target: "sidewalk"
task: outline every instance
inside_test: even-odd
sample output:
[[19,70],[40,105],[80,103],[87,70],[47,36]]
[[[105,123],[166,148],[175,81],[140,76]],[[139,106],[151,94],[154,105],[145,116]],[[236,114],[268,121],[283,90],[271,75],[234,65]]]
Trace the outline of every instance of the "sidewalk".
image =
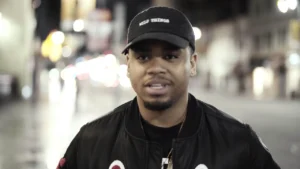
[[231,89],[232,90],[225,90],[227,89],[222,90],[212,89],[214,88],[209,89],[205,88],[201,82],[201,79],[197,78],[192,78],[190,82],[190,89],[191,91],[195,91],[203,93],[206,95],[208,95],[225,98],[231,99],[246,100],[258,101],[265,102],[273,101],[294,102],[300,102],[300,97],[299,99],[295,99],[293,100],[287,97],[286,98],[282,98],[271,96],[265,95],[267,94],[260,96],[256,96],[250,91],[249,90],[244,93],[240,94],[237,92]]

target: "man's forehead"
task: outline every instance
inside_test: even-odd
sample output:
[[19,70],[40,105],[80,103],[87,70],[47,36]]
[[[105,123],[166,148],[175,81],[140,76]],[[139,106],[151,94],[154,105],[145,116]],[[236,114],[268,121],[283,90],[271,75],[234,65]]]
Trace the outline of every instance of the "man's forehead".
[[164,41],[154,40],[145,40],[140,42],[139,42],[135,44],[131,47],[132,50],[137,51],[145,51],[150,50],[154,48],[160,48],[166,50],[180,50],[181,48],[174,45],[170,43]]

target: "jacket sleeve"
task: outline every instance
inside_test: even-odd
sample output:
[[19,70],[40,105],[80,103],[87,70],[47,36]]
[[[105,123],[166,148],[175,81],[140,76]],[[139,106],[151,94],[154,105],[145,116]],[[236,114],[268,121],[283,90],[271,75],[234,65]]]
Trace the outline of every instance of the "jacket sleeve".
[[250,157],[250,161],[252,165],[251,169],[280,169],[280,168],[276,162],[274,160],[268,149],[262,141],[252,129],[249,125],[246,125],[247,128],[249,133],[249,145]]
[[82,134],[82,128],[76,135],[71,142],[66,151],[63,158],[61,159],[60,160],[58,165],[56,169],[78,169],[77,163],[78,149],[79,142]]

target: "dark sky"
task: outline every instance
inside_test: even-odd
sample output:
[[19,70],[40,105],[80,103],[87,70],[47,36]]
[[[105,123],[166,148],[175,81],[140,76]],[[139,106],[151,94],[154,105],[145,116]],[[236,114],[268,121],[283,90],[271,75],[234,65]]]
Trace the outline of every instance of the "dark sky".
[[42,40],[45,39],[49,32],[54,29],[59,29],[60,25],[60,15],[61,1],[59,0],[41,0],[40,6],[39,7],[35,9],[35,13],[37,21],[36,33]]
[[[180,10],[187,15],[190,20],[191,20],[192,24],[210,24],[218,21],[225,20],[237,15],[244,14],[247,12],[247,2],[250,0],[173,0],[175,7]],[[145,4],[150,4],[152,0],[122,0],[127,3],[128,11],[128,25],[130,20],[130,19],[140,11],[141,11]],[[108,0],[110,2],[117,0]]]
[[228,19],[237,15],[244,14],[246,14],[247,10],[247,4],[249,0],[175,0],[176,2],[176,8],[180,9],[181,10],[190,18],[192,22],[197,23],[209,24],[215,22]]
[[[246,13],[247,9],[247,2],[251,0],[173,0],[175,4],[175,8],[180,10],[187,15],[193,24],[210,24],[219,21],[228,19],[238,14],[242,14]],[[41,0],[41,6],[37,9],[38,29],[38,34],[44,38],[48,34],[49,30],[55,29],[59,29],[60,5],[60,0]],[[127,23],[140,11],[150,5],[151,0],[106,0],[106,5],[111,8],[116,1],[124,1],[127,5]],[[98,0],[100,2],[104,0]]]

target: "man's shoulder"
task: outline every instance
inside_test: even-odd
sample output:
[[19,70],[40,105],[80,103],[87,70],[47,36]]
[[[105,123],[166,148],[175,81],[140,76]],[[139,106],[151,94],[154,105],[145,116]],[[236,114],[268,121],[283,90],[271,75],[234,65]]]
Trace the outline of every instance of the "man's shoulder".
[[230,130],[234,128],[243,130],[247,128],[247,124],[246,124],[240,120],[221,110],[212,105],[199,100],[198,101],[203,107],[203,111],[207,118],[207,120],[219,127],[221,127],[224,129],[228,128]]
[[113,110],[109,112],[105,115],[86,124],[81,128],[87,133],[101,132],[101,130],[110,131],[114,131],[119,128],[123,121],[126,113],[126,111],[129,107],[131,103],[131,101],[129,101],[119,106]]

